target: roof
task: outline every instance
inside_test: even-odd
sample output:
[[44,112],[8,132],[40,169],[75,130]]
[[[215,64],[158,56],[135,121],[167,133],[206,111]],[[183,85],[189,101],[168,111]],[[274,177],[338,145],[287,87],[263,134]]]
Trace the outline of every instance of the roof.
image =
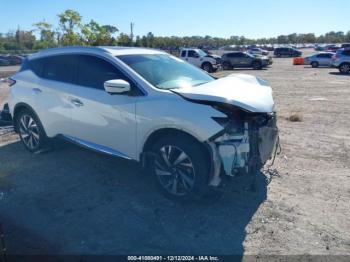
[[29,56],[29,59],[38,58],[44,56],[61,54],[78,53],[80,52],[96,54],[106,53],[115,56],[123,55],[142,54],[164,54],[163,51],[147,48],[128,47],[112,46],[98,46],[94,47],[82,46],[69,46],[67,47],[63,47],[46,49],[39,51],[39,52]]

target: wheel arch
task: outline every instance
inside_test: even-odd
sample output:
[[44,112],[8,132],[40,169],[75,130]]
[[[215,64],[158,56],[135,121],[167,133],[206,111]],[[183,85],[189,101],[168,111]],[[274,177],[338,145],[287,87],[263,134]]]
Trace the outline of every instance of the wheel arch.
[[212,153],[210,147],[196,138],[196,137],[186,131],[174,128],[162,128],[154,131],[148,136],[143,145],[140,159],[142,160],[142,164],[145,165],[145,161],[148,153],[151,152],[153,146],[156,142],[156,141],[162,137],[167,136],[181,136],[189,138],[199,145],[203,149],[205,153],[208,158],[209,159],[207,160],[212,162]]
[[16,122],[17,122],[17,118],[19,114],[22,110],[26,109],[32,112],[36,117],[40,122],[40,120],[34,109],[29,105],[28,104],[23,102],[20,102],[16,104],[13,111],[13,122],[14,130],[17,134],[18,132]]
[[350,62],[344,61],[346,62],[342,62],[339,64],[339,68],[340,67],[345,64],[349,65],[350,67]]
[[204,61],[201,65],[202,70],[203,69],[205,64],[210,64],[208,65],[212,66],[212,63],[208,61]]

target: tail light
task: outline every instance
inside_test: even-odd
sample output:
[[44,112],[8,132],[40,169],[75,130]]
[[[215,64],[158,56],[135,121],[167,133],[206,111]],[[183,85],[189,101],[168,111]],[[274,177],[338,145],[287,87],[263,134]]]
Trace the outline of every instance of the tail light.
[[16,82],[17,81],[12,78],[8,78],[6,82],[7,82],[7,83],[10,87],[14,85]]

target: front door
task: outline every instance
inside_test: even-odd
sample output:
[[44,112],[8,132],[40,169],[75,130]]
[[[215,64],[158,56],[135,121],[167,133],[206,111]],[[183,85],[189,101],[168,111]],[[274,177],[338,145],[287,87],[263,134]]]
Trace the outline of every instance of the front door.
[[74,137],[79,142],[88,146],[104,152],[121,156],[127,158],[136,158],[136,133],[135,106],[137,97],[126,94],[109,94],[104,89],[104,82],[108,80],[117,79],[122,79],[127,81],[131,84],[127,78],[113,65],[110,62],[98,57],[86,55],[79,55],[78,64],[77,84],[72,89],[71,101],[74,106],[72,113],[72,121]]
[[189,63],[198,67],[201,67],[202,60],[199,56],[199,54],[194,50],[188,50],[188,60],[187,60]]

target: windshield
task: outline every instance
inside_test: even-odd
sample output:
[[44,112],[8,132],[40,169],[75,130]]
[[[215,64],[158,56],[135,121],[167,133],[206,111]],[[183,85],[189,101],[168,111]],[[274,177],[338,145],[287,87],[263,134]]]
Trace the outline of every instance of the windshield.
[[199,55],[199,56],[203,57],[207,55],[208,55],[208,53],[200,49],[196,49],[196,50]]
[[120,59],[153,85],[158,88],[163,89],[168,89],[181,88],[200,85],[214,80],[215,79],[203,71],[175,57],[165,54],[147,54],[143,55],[123,55],[117,57]]

